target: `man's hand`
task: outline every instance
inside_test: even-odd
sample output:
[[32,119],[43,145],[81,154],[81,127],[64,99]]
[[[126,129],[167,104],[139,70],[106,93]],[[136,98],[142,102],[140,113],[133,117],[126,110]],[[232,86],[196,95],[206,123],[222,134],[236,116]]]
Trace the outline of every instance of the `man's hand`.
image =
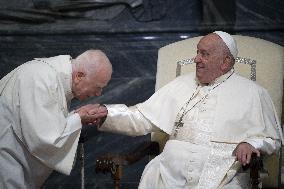
[[107,108],[98,104],[89,104],[84,106],[83,106],[75,110],[76,114],[77,112],[81,118],[81,120],[82,124],[86,124],[91,125],[99,123],[103,117],[107,116]]
[[248,143],[244,142],[243,142],[239,144],[238,145],[234,151],[233,153],[236,157],[236,160],[240,162],[244,167],[245,165],[250,163],[252,153],[256,153],[259,158],[260,154],[260,151],[258,150]]

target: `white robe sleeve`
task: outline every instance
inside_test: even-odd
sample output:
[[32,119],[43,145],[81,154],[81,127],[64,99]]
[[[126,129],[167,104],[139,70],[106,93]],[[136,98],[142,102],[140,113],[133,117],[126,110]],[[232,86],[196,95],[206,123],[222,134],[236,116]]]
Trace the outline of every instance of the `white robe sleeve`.
[[272,101],[267,91],[263,88],[259,88],[259,94],[260,108],[261,112],[258,114],[263,116],[261,118],[264,131],[265,129],[268,134],[268,132],[273,133],[274,130],[275,134],[270,136],[277,136],[278,134],[278,137],[270,137],[263,135],[257,135],[254,137],[252,136],[243,141],[250,144],[255,148],[269,155],[276,152],[280,150],[281,144],[281,139],[283,142],[283,138],[282,131],[276,111]]
[[116,104],[118,105],[106,105],[108,112],[108,113],[107,117],[105,121],[99,129],[101,131],[105,131],[133,136],[145,135],[151,132],[158,131],[159,129],[155,126],[147,119],[140,113],[136,106],[129,107],[129,109],[126,105],[120,104]]
[[64,174],[70,174],[72,168],[75,155],[81,130],[81,121],[78,114],[71,114],[67,116],[64,113],[65,109],[60,106],[61,102],[65,99],[65,94],[61,94],[55,74],[51,74],[49,70],[45,70],[45,73],[31,74],[25,74],[20,78],[19,85],[19,112],[22,140],[31,154],[37,158],[47,166]]
[[246,142],[250,144],[255,148],[258,149],[263,152],[269,155],[270,155],[275,152],[276,152],[280,149],[281,145],[281,142],[278,140],[274,140],[270,138],[265,138],[261,139],[257,138],[254,139],[250,138],[251,139],[247,139],[243,142]]

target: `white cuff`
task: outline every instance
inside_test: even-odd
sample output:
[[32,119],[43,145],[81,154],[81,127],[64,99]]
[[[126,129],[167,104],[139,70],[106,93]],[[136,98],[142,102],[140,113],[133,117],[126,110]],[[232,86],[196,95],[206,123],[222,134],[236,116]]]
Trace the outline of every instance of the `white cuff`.
[[107,131],[115,133],[123,134],[133,136],[145,135],[155,130],[158,130],[155,126],[151,124],[151,122],[144,117],[135,106],[129,107],[123,104],[117,104],[115,105],[106,105],[108,112],[107,118],[106,119],[99,129],[101,131]]
[[270,155],[271,154],[277,152],[280,148],[281,143],[280,142],[279,140],[274,140],[270,138],[266,138],[260,139],[262,138],[255,138],[253,139],[249,138],[251,139],[247,139],[243,142],[246,142],[253,146],[255,148],[260,150],[265,153]]
[[247,139],[244,141],[242,141],[248,143],[254,147],[254,148],[259,149],[263,146],[263,139]]
[[72,113],[68,115],[66,122],[66,127],[63,134],[62,133],[62,137],[69,135],[74,132],[78,130],[79,128],[80,130],[82,126],[81,119],[78,113]]

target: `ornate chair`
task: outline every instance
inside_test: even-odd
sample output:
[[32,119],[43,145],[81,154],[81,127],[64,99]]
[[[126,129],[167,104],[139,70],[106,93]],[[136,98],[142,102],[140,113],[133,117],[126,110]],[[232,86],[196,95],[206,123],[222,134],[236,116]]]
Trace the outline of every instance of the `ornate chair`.
[[[279,118],[281,117],[283,92],[283,76],[284,48],[271,42],[252,37],[235,35],[234,37],[238,44],[239,54],[235,66],[236,72],[243,76],[255,81],[267,89],[275,105]],[[188,72],[195,71],[195,66],[193,63],[192,59],[196,54],[196,46],[201,37],[195,37],[173,43],[159,49],[156,80],[156,91],[177,76]],[[155,155],[159,153],[159,149],[162,149],[168,137],[165,133],[152,133],[151,138],[151,142],[142,145],[135,151],[126,155],[110,155],[99,157],[96,163],[96,172],[110,172],[114,180],[115,187],[119,189],[119,182],[122,172],[123,165],[131,164],[132,163],[146,155]],[[250,166],[250,172],[252,180],[252,188],[259,188],[257,186],[262,184],[262,188],[278,188],[280,185],[280,153],[265,157],[263,157],[263,165],[267,171],[267,172],[260,173],[258,169],[262,169],[262,160],[260,163],[259,159],[254,159]],[[263,175],[267,175],[261,179],[261,183],[259,183],[259,177],[263,177]]]

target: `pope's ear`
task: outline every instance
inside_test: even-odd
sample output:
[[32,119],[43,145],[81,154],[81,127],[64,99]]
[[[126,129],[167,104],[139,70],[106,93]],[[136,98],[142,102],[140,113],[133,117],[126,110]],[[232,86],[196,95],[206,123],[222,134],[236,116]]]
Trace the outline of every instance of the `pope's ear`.
[[222,66],[221,64],[221,69],[224,71],[228,71],[231,67],[231,57],[227,56],[226,56],[224,60]]

